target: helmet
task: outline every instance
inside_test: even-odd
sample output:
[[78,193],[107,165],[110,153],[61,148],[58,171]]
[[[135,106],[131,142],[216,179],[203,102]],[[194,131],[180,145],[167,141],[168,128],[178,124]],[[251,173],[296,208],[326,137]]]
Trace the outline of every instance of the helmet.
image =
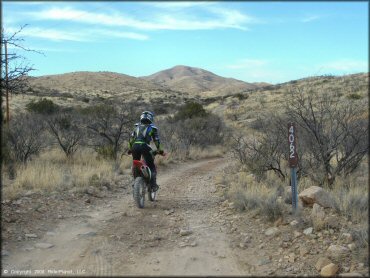
[[149,124],[153,122],[154,120],[154,114],[152,112],[148,111],[144,111],[141,115],[140,120],[141,123],[145,124]]

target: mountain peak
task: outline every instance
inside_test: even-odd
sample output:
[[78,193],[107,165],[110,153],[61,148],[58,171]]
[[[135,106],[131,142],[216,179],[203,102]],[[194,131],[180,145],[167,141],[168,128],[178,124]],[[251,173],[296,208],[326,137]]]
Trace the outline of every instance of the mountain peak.
[[186,92],[200,93],[212,91],[222,93],[222,94],[240,92],[245,91],[259,87],[258,85],[253,84],[230,78],[225,78],[217,75],[209,71],[199,68],[182,65],[177,65],[173,67],[142,78],[155,83],[159,85],[174,89],[175,90]]

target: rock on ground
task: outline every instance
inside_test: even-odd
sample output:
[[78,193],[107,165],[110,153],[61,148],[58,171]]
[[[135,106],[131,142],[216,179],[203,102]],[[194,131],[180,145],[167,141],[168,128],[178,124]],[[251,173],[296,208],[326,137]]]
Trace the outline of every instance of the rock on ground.
[[349,249],[343,246],[339,245],[335,245],[333,244],[332,246],[331,244],[327,250],[330,257],[338,259],[344,258],[343,257],[348,255],[349,251]]
[[275,227],[270,227],[272,228],[268,228],[265,232],[265,235],[268,236],[272,236],[276,235],[280,233],[280,230],[279,229]]
[[193,232],[191,230],[185,229],[181,229],[180,231],[180,235],[183,236],[187,236],[192,234]]
[[325,257],[320,257],[317,262],[316,261],[315,267],[318,271],[322,271],[320,270],[325,266],[330,264],[331,262],[332,264],[331,260]]
[[304,205],[313,206],[314,202],[325,208],[333,207],[333,200],[329,194],[329,193],[325,191],[320,187],[316,186],[312,186],[302,191],[299,195],[299,199],[302,200],[302,201]]
[[314,228],[310,227],[306,229],[302,232],[306,235],[308,235],[312,234],[313,230],[313,229]]
[[331,263],[325,266],[321,269],[320,275],[324,277],[329,277],[333,276],[338,272],[339,268],[336,264]]
[[54,247],[54,245],[49,243],[36,243],[35,246],[35,248],[46,249]]

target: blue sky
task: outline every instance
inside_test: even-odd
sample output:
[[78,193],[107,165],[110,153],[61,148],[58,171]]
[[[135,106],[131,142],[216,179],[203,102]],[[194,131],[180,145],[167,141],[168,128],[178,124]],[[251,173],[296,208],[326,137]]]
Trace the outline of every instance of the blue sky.
[[10,34],[26,24],[20,35],[24,39],[23,46],[42,51],[45,55],[27,52],[21,52],[37,70],[31,73],[35,76],[80,71],[111,71],[136,76],[143,76],[178,65],[185,65],[203,68],[222,76],[235,78],[249,82],[262,82],[279,83],[314,75],[332,74],[338,75],[362,72],[368,72],[368,6],[368,2],[207,2],[66,2],[8,2],[2,2],[3,8],[2,22],[6,33]]

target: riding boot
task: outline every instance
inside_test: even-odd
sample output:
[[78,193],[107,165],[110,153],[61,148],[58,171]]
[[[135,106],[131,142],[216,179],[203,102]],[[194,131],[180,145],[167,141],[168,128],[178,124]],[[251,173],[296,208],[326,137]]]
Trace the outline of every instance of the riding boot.
[[154,192],[158,190],[159,188],[159,186],[156,181],[156,175],[157,173],[153,171],[152,173],[151,182],[150,181],[153,190]]

